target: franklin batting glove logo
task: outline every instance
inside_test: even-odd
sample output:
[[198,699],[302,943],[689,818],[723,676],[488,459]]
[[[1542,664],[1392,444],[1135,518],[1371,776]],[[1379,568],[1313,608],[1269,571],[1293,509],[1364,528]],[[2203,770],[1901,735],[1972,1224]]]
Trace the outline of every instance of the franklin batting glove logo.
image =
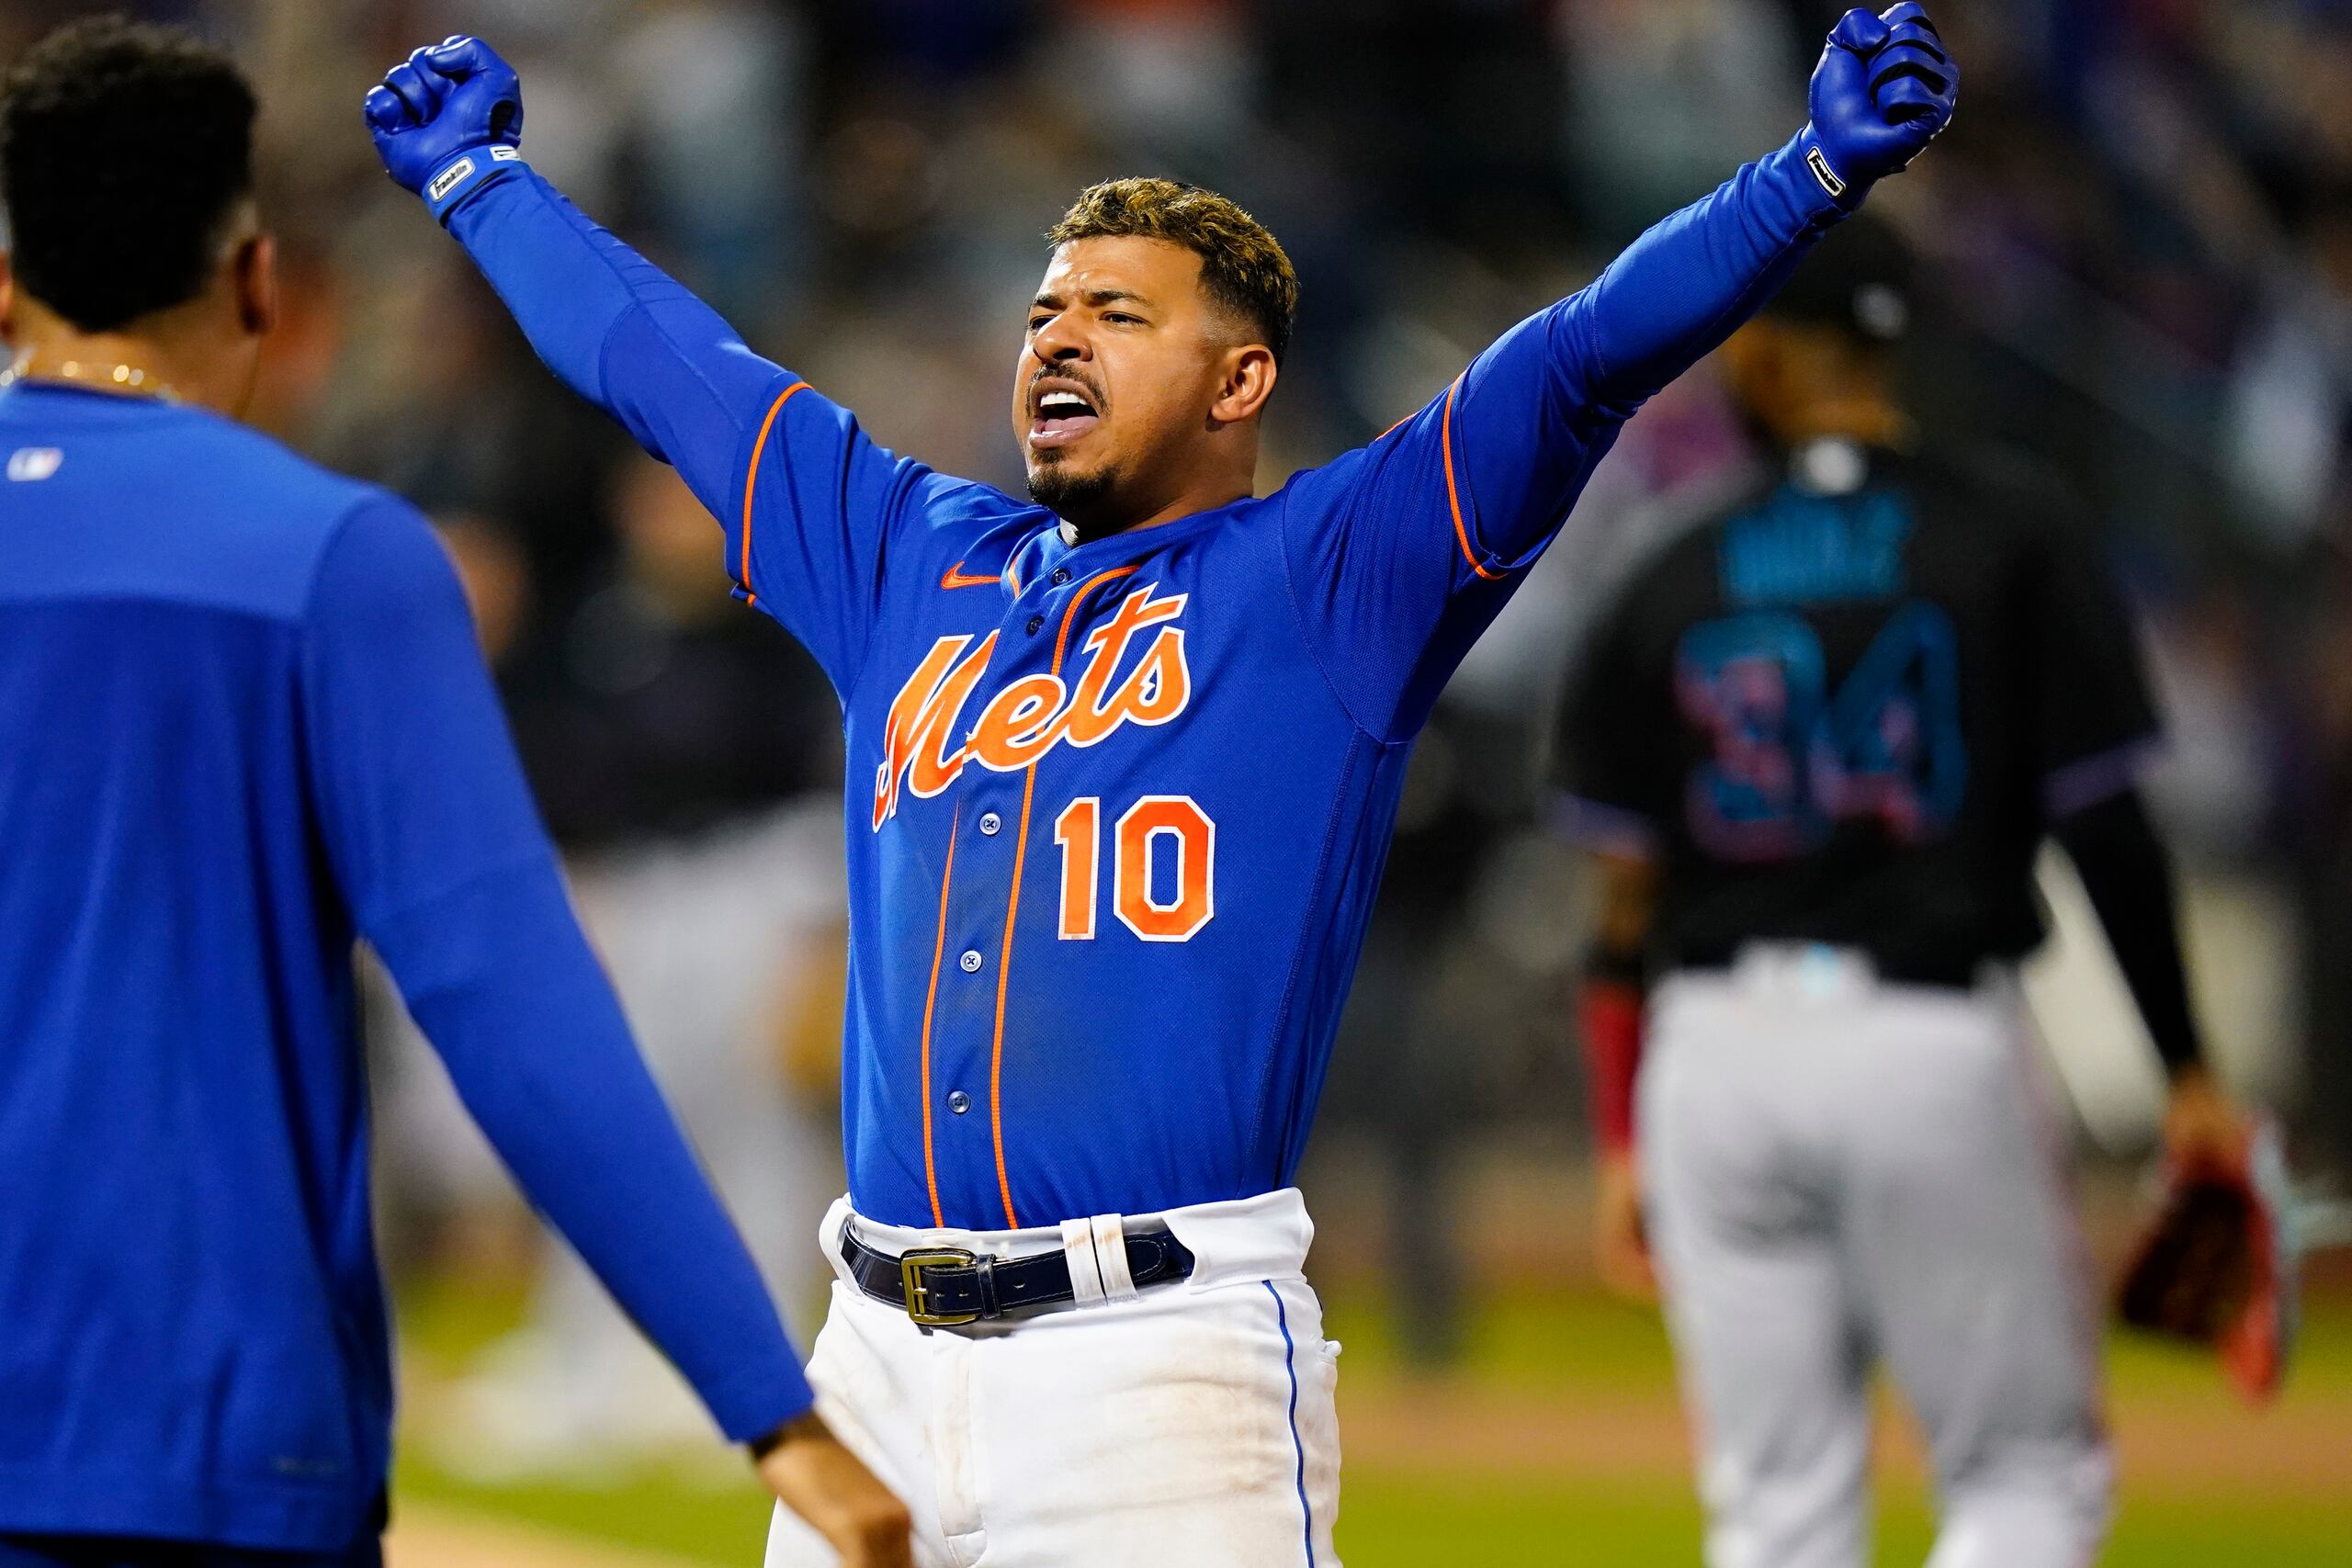
[[1834,198],[1842,196],[1847,188],[1846,182],[1838,175],[1818,146],[1808,148],[1805,159],[1807,166],[1828,195]]
[[428,201],[438,203],[476,172],[477,165],[470,157],[461,159],[446,169],[430,182],[425,192]]

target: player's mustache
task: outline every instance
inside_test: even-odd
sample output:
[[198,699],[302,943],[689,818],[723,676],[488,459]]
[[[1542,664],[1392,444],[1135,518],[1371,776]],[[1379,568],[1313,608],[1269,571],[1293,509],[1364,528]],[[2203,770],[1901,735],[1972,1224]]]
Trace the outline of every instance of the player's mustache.
[[1102,389],[1090,378],[1066,367],[1049,366],[1033,374],[1028,390],[1030,403],[1034,407],[1036,389],[1040,383],[1049,380],[1063,381],[1075,386],[1085,393],[1098,414],[1107,410],[1107,400]]

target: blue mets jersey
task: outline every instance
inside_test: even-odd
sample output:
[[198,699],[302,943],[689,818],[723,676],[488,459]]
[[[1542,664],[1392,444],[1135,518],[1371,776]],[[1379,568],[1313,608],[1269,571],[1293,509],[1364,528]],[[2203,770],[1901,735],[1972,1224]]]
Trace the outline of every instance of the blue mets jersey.
[[847,741],[851,928],[843,1127],[858,1210],[893,1224],[1005,1228],[1243,1197],[1287,1184],[1300,1157],[1385,852],[1409,747],[1448,675],[1558,527],[1624,419],[1765,299],[1840,209],[1804,167],[1803,137],[1652,231],[1587,289],[1515,327],[1425,408],[1376,441],[1260,498],[1081,544],[1041,507],[891,455],[822,393],[748,351],[717,318],[517,164],[458,207],[451,223],[553,369],[678,468],[726,527],[726,563],[741,594],[786,626],[823,664],[842,698]]
[[313,468],[263,436],[200,410],[28,381],[0,399],[0,1558],[8,1535],[131,1536],[311,1552],[342,1551],[380,1527],[390,1433],[391,1346],[371,1237],[367,1092],[354,1004],[353,941],[372,941],[484,1129],[529,1193],[683,1369],[729,1432],[748,1439],[806,1409],[811,1397],[760,1280],[657,1093],[575,919],[510,745],[454,571],[422,518],[393,496]]

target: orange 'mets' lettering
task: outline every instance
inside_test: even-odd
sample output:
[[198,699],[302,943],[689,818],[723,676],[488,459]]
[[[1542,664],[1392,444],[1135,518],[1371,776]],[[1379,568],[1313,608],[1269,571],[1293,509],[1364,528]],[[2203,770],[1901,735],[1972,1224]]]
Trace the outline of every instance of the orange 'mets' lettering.
[[[893,701],[887,716],[884,739],[884,761],[877,770],[874,826],[876,831],[897,809],[900,784],[917,752],[927,742],[938,750],[953,729],[956,714],[978,681],[994,648],[993,632],[960,667],[955,661],[972,639],[967,636],[940,637]],[[960,751],[953,765],[960,770]],[[938,766],[949,766],[943,757]]]
[[[1094,746],[1125,723],[1157,727],[1179,716],[1190,704],[1191,683],[1182,627],[1166,625],[1181,616],[1188,595],[1153,599],[1154,583],[1129,592],[1110,619],[1089,635],[1082,645],[1090,661],[1073,684],[1044,672],[1013,679],[988,701],[964,744],[952,745],[963,711],[992,656],[998,635],[992,632],[975,648],[969,635],[940,637],[894,698],[886,721],[882,761],[876,770],[873,826],[876,830],[898,811],[902,786],[919,797],[934,797],[956,779],[969,761],[1000,773],[1028,768],[1063,740],[1078,747]],[[1118,673],[1128,646],[1155,626],[1161,627],[1124,680]]]

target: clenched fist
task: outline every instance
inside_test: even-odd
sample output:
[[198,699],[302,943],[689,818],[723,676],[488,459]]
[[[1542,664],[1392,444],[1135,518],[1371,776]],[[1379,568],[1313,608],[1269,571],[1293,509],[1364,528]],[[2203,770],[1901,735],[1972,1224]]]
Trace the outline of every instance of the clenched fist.
[[424,197],[437,218],[445,220],[459,199],[480,188],[517,158],[523,115],[519,80],[514,69],[480,39],[459,36],[415,51],[366,96],[364,115],[385,168],[396,183]]
[[1864,9],[1850,10],[1834,28],[1810,82],[1811,136],[1820,162],[1807,158],[1815,176],[1833,197],[1860,196],[1861,187],[1904,168],[1951,121],[1961,74],[1923,6],[1910,0],[1876,16]]

